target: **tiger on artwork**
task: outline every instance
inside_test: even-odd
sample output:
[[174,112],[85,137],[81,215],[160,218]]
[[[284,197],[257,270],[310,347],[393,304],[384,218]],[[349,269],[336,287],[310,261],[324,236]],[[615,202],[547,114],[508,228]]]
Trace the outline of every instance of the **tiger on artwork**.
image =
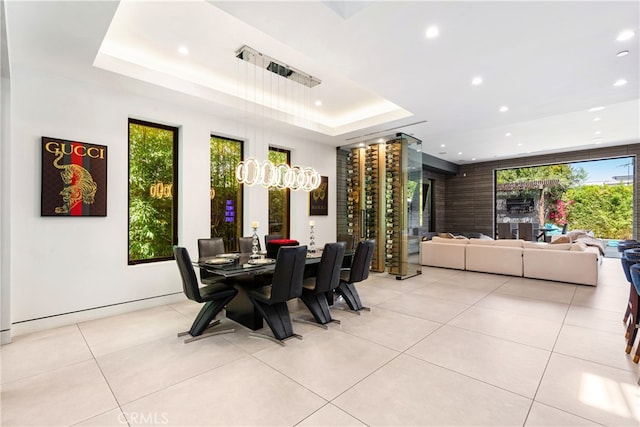
[[61,170],[60,175],[65,186],[59,194],[62,196],[63,205],[55,208],[55,213],[61,214],[65,214],[70,212],[72,208],[82,202],[86,204],[90,204],[94,203],[97,190],[97,185],[88,170],[79,165],[72,164],[64,165],[60,165],[59,162],[63,156],[62,151],[59,151],[56,158],[53,163],[56,168]]

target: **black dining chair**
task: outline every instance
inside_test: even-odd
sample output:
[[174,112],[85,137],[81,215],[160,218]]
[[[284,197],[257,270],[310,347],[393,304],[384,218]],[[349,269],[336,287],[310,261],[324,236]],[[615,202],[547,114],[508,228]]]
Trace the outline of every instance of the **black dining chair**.
[[351,251],[354,249],[355,243],[355,236],[352,234],[338,234],[337,237],[337,242],[345,242],[346,246],[345,249],[347,251]]
[[301,299],[313,316],[318,325],[327,328],[326,324],[331,322],[340,323],[339,320],[332,319],[327,298],[327,295],[332,292],[339,284],[341,268],[345,252],[346,245],[345,242],[338,242],[325,244],[320,262],[317,267],[317,272],[315,277],[304,278]]
[[351,268],[342,270],[340,280],[335,292],[341,295],[351,310],[358,312],[361,310],[370,310],[369,308],[362,305],[359,295],[355,286],[356,283],[366,280],[368,278],[375,244],[375,240],[363,240],[358,243],[353,259]]
[[[225,253],[225,245],[222,237],[215,237],[211,238],[204,238],[198,239],[198,248],[199,260],[216,256],[217,255]],[[204,283],[212,279],[216,280],[217,276],[213,273],[207,271],[201,268],[200,271],[200,281]]]
[[288,300],[300,297],[302,290],[303,278],[305,267],[307,246],[296,246],[294,247],[281,247],[278,253],[270,286],[266,286],[255,289],[248,289],[247,294],[251,302],[269,326],[275,338],[263,334],[251,333],[249,335],[271,339],[284,346],[284,340],[294,337],[302,340],[300,335],[294,333],[290,315],[287,304]]
[[[244,237],[240,237],[238,238],[239,248],[240,253],[252,253],[253,249],[253,237],[251,236],[246,236]],[[259,239],[257,239],[257,250],[259,251],[261,250],[260,243]]]
[[203,287],[199,287],[190,256],[186,248],[182,247],[174,246],[173,251],[180,273],[183,285],[183,291],[187,298],[193,301],[204,304],[195,319],[191,327],[188,331],[178,333],[178,337],[186,335],[191,335],[183,342],[188,343],[200,339],[216,335],[234,332],[234,329],[227,329],[215,331],[211,329],[219,324],[219,320],[213,321],[216,316],[236,295],[239,291],[221,282],[210,282]]
[[525,241],[533,241],[533,224],[531,223],[518,223],[518,238]]
[[269,247],[268,246],[269,241],[274,240],[279,240],[284,238],[282,234],[269,234],[264,236],[265,244],[265,248]]
[[[631,309],[628,324],[626,337],[628,337],[625,353],[630,354],[632,349],[640,327],[640,264],[634,264],[630,266],[630,271],[632,278],[633,290],[636,294],[634,299],[635,301],[634,305]],[[634,363],[640,363],[640,343],[636,350],[633,360]]]

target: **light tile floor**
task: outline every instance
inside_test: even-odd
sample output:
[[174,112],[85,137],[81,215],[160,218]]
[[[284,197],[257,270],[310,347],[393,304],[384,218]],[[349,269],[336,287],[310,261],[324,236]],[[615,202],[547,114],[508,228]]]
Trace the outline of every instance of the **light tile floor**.
[[[189,301],[16,337],[13,343],[2,347],[1,420],[3,426],[38,425],[119,426],[123,425],[226,426],[236,425],[303,426],[419,425],[453,426],[458,425],[549,426],[640,425],[640,369],[626,354],[622,318],[629,289],[617,259],[604,259],[598,288],[426,267],[421,275],[400,282],[385,274],[372,274],[368,281],[358,286],[363,301],[374,310],[357,315],[335,309],[333,315],[343,322],[326,330],[298,322],[293,326],[305,339],[287,341],[286,347],[248,336],[248,330],[224,318],[223,325],[236,327],[236,332],[185,344],[175,333],[187,329],[200,306]],[[296,300],[289,305],[295,317],[309,317],[307,310]]]

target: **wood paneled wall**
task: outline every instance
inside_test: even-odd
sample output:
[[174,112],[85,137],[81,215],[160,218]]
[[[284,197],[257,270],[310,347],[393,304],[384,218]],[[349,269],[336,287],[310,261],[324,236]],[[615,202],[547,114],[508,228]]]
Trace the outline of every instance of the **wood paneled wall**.
[[[431,174],[431,178],[436,179],[436,232],[450,232],[454,233],[473,232],[479,232],[493,237],[495,228],[494,170],[499,169],[544,165],[630,156],[638,156],[640,152],[640,144],[628,145],[545,155],[461,165],[459,174],[446,176],[425,171],[425,177]],[[635,178],[634,193],[634,218],[633,235],[637,240],[640,206],[640,187],[638,183],[638,163],[636,160],[634,174]],[[444,205],[441,202],[444,191]]]

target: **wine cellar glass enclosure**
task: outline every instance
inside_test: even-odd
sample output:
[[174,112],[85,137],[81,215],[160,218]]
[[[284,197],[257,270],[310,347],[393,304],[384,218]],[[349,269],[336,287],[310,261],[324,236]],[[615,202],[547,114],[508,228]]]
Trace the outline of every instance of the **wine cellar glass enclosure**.
[[423,194],[421,141],[406,134],[399,133],[392,136],[338,148],[337,162],[338,192],[337,196],[338,214],[338,234],[351,234],[356,236],[356,240],[369,239],[376,240],[371,269],[374,273],[387,271],[398,279],[404,279],[421,273],[418,258],[420,236],[412,230],[422,227]]

